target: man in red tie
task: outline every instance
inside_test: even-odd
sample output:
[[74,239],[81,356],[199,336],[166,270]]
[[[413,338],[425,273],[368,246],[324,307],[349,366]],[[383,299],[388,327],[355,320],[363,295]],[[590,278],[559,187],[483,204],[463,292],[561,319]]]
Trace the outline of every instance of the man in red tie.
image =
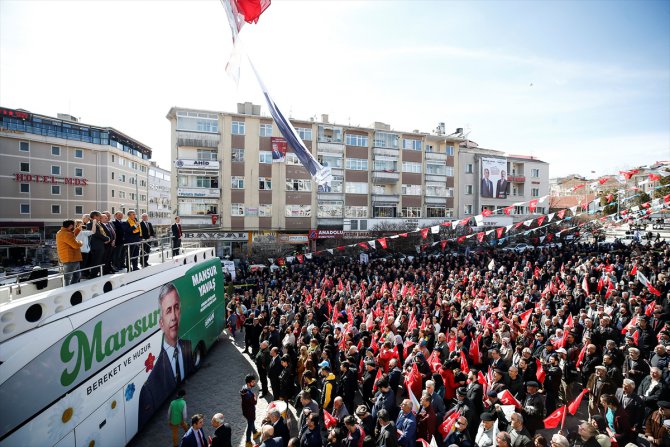
[[178,255],[180,250],[181,244],[182,232],[182,228],[180,222],[180,218],[178,215],[175,219],[175,223],[171,226],[173,241],[173,246],[172,255],[174,256]]
[[180,446],[183,447],[207,447],[208,445],[203,429],[204,421],[204,416],[201,414],[195,414],[191,419],[191,427],[186,433],[182,439]]

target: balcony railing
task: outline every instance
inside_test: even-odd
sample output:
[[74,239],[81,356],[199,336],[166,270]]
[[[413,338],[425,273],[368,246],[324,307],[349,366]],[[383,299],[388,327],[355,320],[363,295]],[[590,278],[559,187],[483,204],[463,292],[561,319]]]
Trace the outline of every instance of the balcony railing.
[[386,148],[374,147],[373,150],[373,155],[378,156],[384,156],[393,157],[397,159],[399,157],[399,153],[400,153],[399,149],[393,148]]
[[332,142],[328,140],[322,140],[324,139],[318,141],[317,147],[317,151],[320,152],[338,154],[343,154],[344,150],[344,145],[341,141],[339,142]]
[[526,181],[526,177],[521,175],[515,175],[517,176],[512,175],[508,175],[507,178],[508,181],[512,182],[523,183]]
[[177,146],[201,147],[212,148],[217,148],[220,140],[219,134],[207,134],[178,131],[177,134]]
[[446,173],[444,174],[438,174],[432,173],[434,174],[426,174],[425,177],[425,181],[440,182],[445,182],[446,180]]
[[441,161],[446,161],[447,159],[447,154],[445,153],[431,152],[426,152],[425,155],[426,160]]
[[447,197],[430,196],[426,196],[425,199],[425,203],[427,204],[431,204],[446,205],[447,201]]
[[400,178],[399,172],[395,171],[373,171],[372,175],[372,179],[373,183],[383,183],[381,184],[397,183]]
[[400,199],[400,195],[398,194],[377,194],[373,193],[372,196],[372,202],[375,203],[399,203]]

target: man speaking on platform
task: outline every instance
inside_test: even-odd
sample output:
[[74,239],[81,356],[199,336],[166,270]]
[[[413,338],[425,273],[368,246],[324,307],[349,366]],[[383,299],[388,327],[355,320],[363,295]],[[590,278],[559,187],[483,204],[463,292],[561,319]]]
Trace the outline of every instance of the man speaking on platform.
[[158,298],[160,310],[159,326],[163,333],[161,350],[156,362],[140,393],[138,413],[138,431],[142,428],[154,411],[186,377],[190,375],[194,369],[191,342],[187,340],[178,339],[181,311],[181,305],[179,293],[171,282],[161,287]]

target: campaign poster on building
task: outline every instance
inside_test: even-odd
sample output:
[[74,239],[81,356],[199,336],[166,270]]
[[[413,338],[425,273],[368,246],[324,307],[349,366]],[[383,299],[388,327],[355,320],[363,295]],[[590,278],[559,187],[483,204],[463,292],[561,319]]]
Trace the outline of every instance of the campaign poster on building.
[[503,158],[481,158],[481,173],[480,196],[483,198],[492,198],[505,199],[507,198],[509,183],[507,179],[507,161]]
[[280,163],[285,162],[287,150],[287,142],[284,138],[278,137],[271,137],[272,153],[272,157],[273,163]]

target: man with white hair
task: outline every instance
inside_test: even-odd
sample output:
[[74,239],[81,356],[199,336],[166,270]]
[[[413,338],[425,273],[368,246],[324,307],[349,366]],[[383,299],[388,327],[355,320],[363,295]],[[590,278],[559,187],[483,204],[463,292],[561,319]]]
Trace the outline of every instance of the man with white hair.
[[210,447],[232,447],[232,443],[231,438],[232,434],[232,430],[230,425],[224,422],[224,415],[221,413],[216,413],[212,418],[211,423],[214,429],[215,429],[214,434],[211,439]]
[[282,437],[274,437],[274,430],[272,425],[264,425],[261,430],[262,431],[262,435],[260,447],[287,447],[283,443]]
[[645,417],[657,409],[658,403],[665,391],[665,387],[662,378],[662,371],[656,367],[652,367],[650,370],[650,374],[643,379],[637,390],[637,394],[639,395],[645,406]]
[[634,381],[636,386],[639,386],[642,381],[649,373],[649,364],[640,357],[640,350],[634,347],[628,348],[628,355],[624,361],[623,370],[624,376]]
[[284,419],[279,411],[275,408],[268,411],[268,418],[273,428],[273,436],[281,438],[284,446],[287,446],[290,439],[290,431]]
[[630,379],[623,379],[623,387],[616,391],[615,396],[626,414],[631,427],[638,433],[642,432],[643,426],[642,424],[644,415],[644,405],[640,397],[635,392],[635,382]]
[[588,413],[590,418],[600,413],[598,406],[599,406],[601,396],[605,394],[614,394],[616,390],[616,386],[607,375],[607,371],[606,367],[602,365],[595,366],[595,372],[589,379],[586,386],[589,390],[589,398]]
[[565,436],[558,434],[554,434],[551,439],[551,446],[554,447],[570,447],[569,441],[568,440]]
[[519,413],[515,412],[510,417],[511,420],[509,433],[511,440],[511,447],[533,447],[533,442],[532,437],[530,433],[524,426],[524,420],[523,416]]

